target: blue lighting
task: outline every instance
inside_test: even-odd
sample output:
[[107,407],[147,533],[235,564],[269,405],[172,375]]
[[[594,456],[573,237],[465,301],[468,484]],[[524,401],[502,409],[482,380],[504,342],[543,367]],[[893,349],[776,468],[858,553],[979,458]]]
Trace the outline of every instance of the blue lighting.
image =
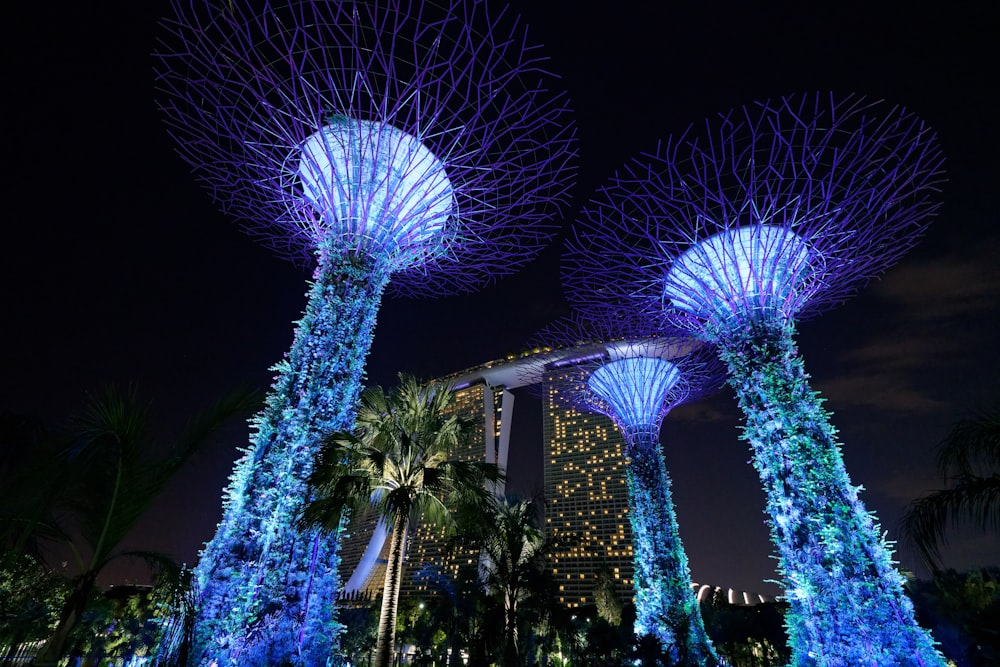
[[718,350],[730,369],[730,381],[747,421],[742,435],[752,446],[755,464],[766,491],[772,537],[779,553],[779,570],[785,583],[790,606],[786,619],[794,665],[944,667],[930,635],[915,623],[912,606],[902,589],[902,578],[894,566],[891,548],[871,514],[867,511],[846,471],[832,425],[818,395],[812,389],[795,345],[792,324],[761,323],[732,331]]
[[607,402],[612,410],[613,418],[625,428],[658,425],[663,406],[680,377],[680,370],[671,362],[656,357],[632,357],[609,362],[602,365],[592,372],[587,382],[588,388],[595,394]]
[[372,341],[378,306],[389,275],[375,263],[341,258],[338,262],[322,261],[317,269],[304,316],[298,324],[292,348],[280,364],[265,406],[253,423],[256,433],[233,473],[226,493],[224,514],[213,539],[206,545],[195,571],[199,601],[191,653],[193,664],[248,667],[269,667],[296,659],[296,664],[321,665],[337,650],[341,630],[334,606],[339,584],[338,536],[300,529],[296,523],[308,494],[306,480],[323,433],[349,428],[354,420],[354,408],[361,389],[364,361]]
[[636,617],[633,630],[638,638],[654,637],[670,664],[708,666],[718,664],[692,589],[688,562],[680,537],[671,492],[671,483],[659,441],[659,427],[666,412],[689,395],[686,387],[677,388],[682,381],[682,370],[677,364],[655,355],[686,348],[689,353],[694,345],[652,346],[653,354],[639,354],[642,344],[626,342],[608,345],[613,360],[604,362],[594,359],[580,365],[592,369],[586,379],[587,403],[610,417],[621,429],[625,438],[628,463],[625,470],[629,494],[629,520],[632,532]]
[[440,251],[454,206],[453,190],[442,162],[417,139],[387,124],[345,118],[328,125],[308,138],[301,148],[298,169],[304,196],[320,216],[314,235],[319,239],[333,236],[344,240],[348,246],[380,250],[382,255],[393,258],[396,269],[410,265]]
[[940,141],[925,123],[905,109],[853,95],[842,97],[825,92],[777,98],[735,108],[658,144],[655,150],[627,163],[586,209],[564,259],[564,282],[570,301],[593,312],[590,316],[651,316],[715,346],[747,422],[743,433],[766,494],[771,533],[790,607],[786,619],[794,667],[944,667],[931,636],[917,625],[888,543],[847,475],[836,434],[820,397],[813,391],[794,341],[795,321],[840,303],[908,252],[940,205],[937,194],[944,175]]
[[781,312],[787,303],[801,303],[789,298],[813,270],[814,254],[803,240],[789,228],[760,224],[724,230],[694,245],[675,260],[665,278],[664,299],[680,310],[714,321],[724,322],[733,318],[742,319],[753,312]]
[[171,0],[157,59],[158,99],[179,151],[224,211],[279,255],[316,268],[304,314],[288,354],[275,368],[274,384],[227,489],[222,520],[202,553],[194,576],[198,599],[189,663],[204,667],[260,667],[340,664],[339,633],[336,608],[339,530],[328,536],[297,525],[309,492],[306,481],[323,435],[351,429],[382,294],[390,283],[397,294],[429,296],[472,290],[516,271],[548,243],[575,178],[575,138],[566,98],[541,67],[543,58],[514,12],[491,13],[483,1],[446,0],[430,13],[418,2],[194,2]]

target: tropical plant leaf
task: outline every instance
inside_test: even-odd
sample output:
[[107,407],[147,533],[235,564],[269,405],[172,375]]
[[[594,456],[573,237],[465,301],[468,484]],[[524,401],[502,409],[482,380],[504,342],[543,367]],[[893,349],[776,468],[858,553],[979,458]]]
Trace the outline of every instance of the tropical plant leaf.
[[[67,599],[57,627],[39,654],[49,661],[61,657],[73,628],[86,610],[98,574],[113,559],[123,556],[142,558],[162,575],[178,569],[168,556],[146,551],[117,552],[119,545],[160,493],[173,474],[234,414],[247,410],[256,403],[253,392],[238,391],[224,398],[211,408],[195,417],[175,444],[165,453],[156,447],[148,428],[148,405],[141,403],[134,388],[123,390],[113,387],[89,398],[82,412],[73,420],[71,433],[52,465],[63,483],[54,503],[56,521],[53,525],[76,555],[81,570]],[[62,530],[61,526],[72,526],[72,531]]]
[[451,522],[450,506],[461,499],[479,496],[484,499],[489,495],[484,486],[486,480],[499,480],[503,477],[496,465],[479,462],[465,462],[450,458],[467,436],[472,422],[446,414],[452,395],[451,386],[439,384],[422,385],[413,377],[401,375],[399,385],[389,393],[376,386],[361,393],[354,431],[329,434],[322,443],[309,480],[312,500],[305,507],[300,521],[329,530],[340,525],[344,511],[368,503],[393,528],[376,653],[384,661],[393,644],[404,540],[410,522],[417,517],[443,524]]
[[974,411],[972,415],[955,423],[947,436],[939,446],[937,460],[939,472],[945,480],[980,474],[984,471],[1000,471],[1000,403]]
[[903,526],[925,563],[933,569],[937,570],[940,558],[940,546],[948,544],[948,528],[966,524],[983,531],[1000,532],[1000,475],[993,475],[987,478],[971,476],[961,479],[951,488],[936,491],[911,503],[903,519]]

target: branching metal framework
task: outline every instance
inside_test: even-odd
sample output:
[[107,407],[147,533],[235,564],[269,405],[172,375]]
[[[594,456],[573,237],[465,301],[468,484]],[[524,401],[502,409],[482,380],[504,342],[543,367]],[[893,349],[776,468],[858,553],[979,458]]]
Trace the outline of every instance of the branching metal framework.
[[293,525],[307,495],[305,483],[320,435],[351,427],[381,296],[389,282],[403,294],[434,295],[472,289],[519,268],[547,242],[575,175],[575,138],[565,96],[549,88],[554,78],[544,70],[544,57],[509,10],[492,14],[477,0],[342,2],[276,0],[253,12],[246,3],[217,0],[173,1],[174,16],[164,21],[157,67],[158,100],[179,151],[222,209],[278,254],[315,268],[308,301],[289,353],[282,362],[248,450],[237,464],[225,497],[224,517],[195,570],[201,596],[193,661],[201,665],[325,664],[339,643],[333,604],[336,587],[336,540]]
[[829,417],[811,388],[794,341],[794,322],[845,300],[863,283],[895,262],[914,244],[936,211],[944,158],[933,132],[909,111],[860,98],[818,94],[782,98],[730,111],[659,145],[654,153],[642,155],[624,167],[585,209],[564,257],[564,283],[572,301],[593,313],[641,313],[694,333],[717,347],[746,418],[745,434],[766,492],[771,531],[791,608],[788,620],[795,665],[942,665],[928,634],[919,628],[877,524],[865,509],[847,475]]
[[[556,350],[544,358],[547,382],[556,385],[560,396],[582,410],[604,414],[618,426],[626,441],[626,479],[629,491],[629,520],[632,528],[636,603],[635,633],[638,638],[655,637],[671,664],[695,667],[718,664],[718,658],[706,633],[692,585],[687,557],[681,542],[671,492],[671,483],[658,437],[662,421],[672,408],[694,400],[717,389],[722,381],[721,367],[709,348],[686,334],[649,333],[649,329],[618,318],[606,321],[566,320],[550,325],[539,337],[538,343]],[[525,372],[536,377],[538,370],[528,368]]]

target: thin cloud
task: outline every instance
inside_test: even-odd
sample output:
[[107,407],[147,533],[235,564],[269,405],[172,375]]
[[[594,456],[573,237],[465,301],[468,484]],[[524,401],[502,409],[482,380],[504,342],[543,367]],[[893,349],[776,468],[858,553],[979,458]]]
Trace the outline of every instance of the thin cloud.
[[860,369],[821,383],[818,388],[822,396],[829,400],[829,406],[835,411],[839,409],[860,407],[871,408],[881,411],[912,412],[923,412],[941,410],[949,408],[950,404],[935,397],[913,385],[906,373],[878,372],[865,371]]
[[970,249],[968,254],[948,256],[930,260],[906,262],[888,273],[884,280],[872,285],[872,292],[876,297],[904,308],[908,317],[925,320],[946,318],[993,311],[1000,306],[1000,240],[989,239]]
[[819,388],[835,407],[860,407],[907,412],[949,409],[951,404],[941,398],[940,389],[932,379],[943,373],[951,374],[975,361],[976,355],[994,336],[993,327],[982,323],[983,316],[1000,310],[1000,239],[988,239],[964,255],[950,255],[935,259],[909,261],[891,271],[884,280],[872,286],[871,294],[885,304],[884,318],[868,324],[871,334],[865,343],[838,356],[838,375],[822,383]]

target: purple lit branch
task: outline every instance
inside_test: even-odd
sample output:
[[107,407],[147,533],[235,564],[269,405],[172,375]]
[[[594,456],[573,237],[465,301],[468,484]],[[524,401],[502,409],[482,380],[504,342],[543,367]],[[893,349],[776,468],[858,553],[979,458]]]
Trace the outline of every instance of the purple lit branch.
[[[259,15],[239,3],[175,3],[176,17],[164,23],[167,33],[158,67],[159,100],[181,154],[225,212],[241,219],[247,230],[279,254],[311,264],[319,244],[387,260],[398,292],[428,294],[468,290],[516,270],[545,244],[553,230],[546,222],[557,216],[573,179],[574,133],[567,119],[566,96],[549,90],[553,77],[543,70],[545,59],[509,10],[490,17],[484,3],[449,0],[439,7],[415,0],[383,3],[289,1],[274,3]],[[335,144],[348,145],[345,163],[364,155],[369,163],[383,162],[381,192],[358,192],[358,182],[373,173],[341,174],[325,183],[317,165]],[[411,218],[425,209],[433,210],[436,233],[372,227],[371,218]],[[327,204],[332,185],[342,189],[341,208]],[[435,173],[439,188],[425,190],[426,180]],[[302,153],[310,140],[325,150]]]
[[[654,152],[635,159],[618,172],[585,209],[564,257],[564,284],[572,302],[601,310],[628,304],[659,317],[665,305],[676,324],[699,330],[699,317],[749,317],[751,312],[777,308],[784,319],[810,316],[848,298],[859,286],[901,258],[916,242],[939,205],[934,197],[943,179],[943,157],[933,132],[909,111],[851,95],[841,100],[820,94],[783,98],[732,110],[659,144]],[[715,236],[715,240],[675,262],[686,250]],[[754,227],[740,238],[722,232]]]

